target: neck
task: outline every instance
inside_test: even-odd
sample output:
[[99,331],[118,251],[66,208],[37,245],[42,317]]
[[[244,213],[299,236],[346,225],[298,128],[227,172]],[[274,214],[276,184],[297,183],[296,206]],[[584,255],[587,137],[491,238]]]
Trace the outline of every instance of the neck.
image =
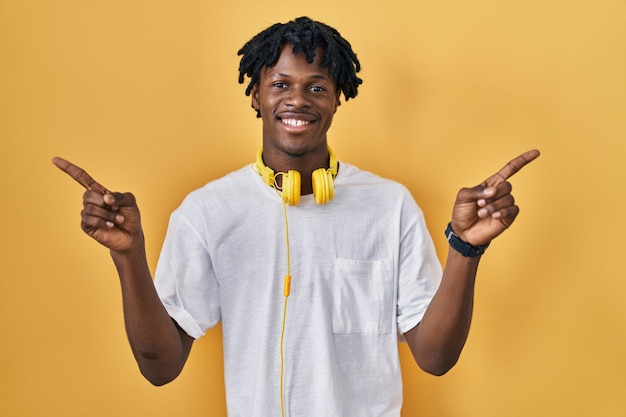
[[[273,170],[274,173],[285,172],[292,170],[298,171],[301,175],[301,194],[305,195],[313,193],[312,180],[312,172],[320,168],[329,169],[330,155],[328,147],[325,142],[322,146],[302,154],[290,154],[282,152],[274,147],[263,148],[262,159],[262,163]],[[277,176],[277,183],[281,187],[282,176]]]

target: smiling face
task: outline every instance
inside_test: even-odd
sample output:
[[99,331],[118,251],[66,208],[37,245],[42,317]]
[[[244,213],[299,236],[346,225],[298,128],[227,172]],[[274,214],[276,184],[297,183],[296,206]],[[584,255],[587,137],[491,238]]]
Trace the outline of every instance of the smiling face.
[[288,169],[295,169],[308,172],[308,165],[317,165],[314,169],[327,165],[328,159],[326,135],[339,102],[339,93],[335,80],[330,74],[328,68],[321,67],[324,51],[319,47],[312,63],[307,62],[303,53],[293,54],[291,45],[284,45],[277,63],[273,67],[261,69],[259,82],[251,90],[252,107],[261,113],[263,124],[263,158],[266,164],[275,170],[284,171]]

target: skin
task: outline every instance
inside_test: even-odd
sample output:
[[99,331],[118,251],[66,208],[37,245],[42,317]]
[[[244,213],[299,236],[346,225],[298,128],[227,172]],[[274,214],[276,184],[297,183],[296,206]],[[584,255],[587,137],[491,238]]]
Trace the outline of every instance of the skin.
[[[125,325],[132,351],[143,375],[153,384],[162,385],[174,379],[181,372],[194,341],[168,315],[157,295],[147,263],[140,213],[132,193],[111,192],[77,166],[57,156],[52,162],[84,187],[81,227],[85,233],[109,249],[118,272],[122,290]],[[259,83],[252,90],[251,99],[253,108],[261,112],[263,124],[264,163],[276,171],[299,170],[302,174],[302,194],[311,194],[310,172],[321,167],[328,167],[327,133],[339,103],[339,90],[327,69],[320,66],[324,51],[319,51],[313,63],[307,63],[302,54],[295,55],[286,46],[275,66],[262,70]],[[440,287],[420,323],[405,335],[416,362],[423,370],[434,375],[442,375],[455,365],[467,339],[472,315],[475,279],[480,258],[467,258],[450,248]],[[538,150],[530,150],[507,163],[502,169],[477,186],[458,191],[452,214],[452,229],[461,239],[474,245],[484,244],[497,237],[512,224],[519,212],[511,192],[511,184],[506,180],[540,155]]]
[[[441,284],[422,320],[415,328],[404,334],[417,364],[425,371],[434,375],[442,375],[449,371],[457,362],[467,338],[471,322],[476,275],[480,257],[465,257],[450,247]],[[530,150],[508,162],[502,169],[479,185],[471,188],[463,188],[458,192],[452,213],[452,230],[463,240],[474,245],[481,245],[491,241],[507,229],[517,217],[519,210],[511,193],[512,185],[506,180],[540,155],[539,150]]]
[[301,194],[312,194],[311,172],[321,167],[328,167],[327,133],[339,103],[340,92],[328,69],[320,66],[324,56],[324,50],[318,47],[314,60],[311,64],[307,63],[304,54],[293,55],[291,45],[286,45],[281,50],[280,57],[274,66],[261,70],[259,83],[254,86],[251,92],[252,107],[260,112],[263,123],[263,155],[264,163],[276,172],[285,172],[291,169],[299,171],[302,179]]
[[81,213],[81,227],[84,232],[109,249],[118,273],[121,285],[125,326],[132,351],[141,371],[145,378],[155,385],[162,385],[174,379],[181,371],[188,357],[194,339],[189,336],[169,317],[156,292],[146,258],[144,237],[141,225],[140,213],[133,194],[127,193],[110,192],[80,168],[61,158],[54,158],[52,162],[86,188],[83,198],[83,209]]

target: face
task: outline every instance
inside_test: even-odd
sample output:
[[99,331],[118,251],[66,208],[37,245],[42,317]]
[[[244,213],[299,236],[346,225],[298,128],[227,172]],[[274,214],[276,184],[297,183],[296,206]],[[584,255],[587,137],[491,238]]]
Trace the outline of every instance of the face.
[[329,70],[320,66],[324,56],[324,51],[318,47],[314,62],[308,63],[304,54],[293,55],[292,45],[285,45],[277,62],[272,68],[263,68],[260,73],[260,81],[251,90],[252,107],[260,112],[263,123],[263,136],[264,158],[269,166],[271,162],[266,159],[305,156],[310,153],[326,153],[327,144],[326,135],[339,102],[339,93],[335,79],[331,77]]

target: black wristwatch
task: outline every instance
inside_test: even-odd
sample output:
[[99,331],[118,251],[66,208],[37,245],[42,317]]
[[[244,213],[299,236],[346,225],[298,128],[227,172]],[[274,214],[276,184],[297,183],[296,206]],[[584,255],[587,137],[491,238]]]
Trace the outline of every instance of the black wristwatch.
[[451,247],[466,257],[477,257],[483,254],[490,244],[490,242],[486,243],[486,244],[474,246],[464,241],[452,231],[451,222],[449,222],[445,231],[445,235]]

